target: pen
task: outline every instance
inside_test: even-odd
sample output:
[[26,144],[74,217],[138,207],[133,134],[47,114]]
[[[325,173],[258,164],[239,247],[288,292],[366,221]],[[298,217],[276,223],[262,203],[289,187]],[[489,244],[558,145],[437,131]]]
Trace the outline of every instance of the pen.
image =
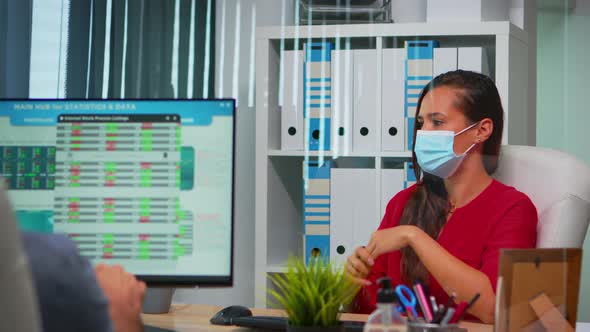
[[441,303],[440,305],[439,303],[437,312],[434,318],[432,323],[437,324],[439,324],[443,317],[444,317],[445,312],[445,308]]
[[454,322],[458,322],[463,319],[463,318],[467,311],[468,310],[473,306],[475,302],[479,299],[480,295],[481,294],[477,293],[475,295],[465,307],[458,315],[456,313],[457,318],[452,320],[451,322],[454,323]]
[[454,301],[454,300],[456,297],[457,296],[455,292],[453,292],[449,298],[445,307],[448,308],[450,308]]
[[457,294],[453,292],[449,298],[447,302],[447,305],[445,306],[441,304],[439,306],[438,312],[436,316],[433,320],[433,323],[437,324],[440,323],[443,318],[444,318],[445,314],[451,306]]
[[432,307],[433,311],[433,313],[435,316],[438,311],[438,306],[436,302],[436,300],[434,296],[430,296],[430,303]]
[[460,303],[459,303],[455,309],[455,313],[454,314],[450,320],[450,323],[454,323],[458,321],[460,316],[462,316],[464,313],[468,305],[468,303],[464,301]]
[[453,308],[448,308],[446,313],[440,324],[441,325],[447,325],[451,319],[454,313],[455,313],[455,309]]
[[426,320],[428,322],[432,322],[433,318],[432,312],[431,311],[423,289],[421,284],[420,283],[416,283],[413,288],[419,304]]

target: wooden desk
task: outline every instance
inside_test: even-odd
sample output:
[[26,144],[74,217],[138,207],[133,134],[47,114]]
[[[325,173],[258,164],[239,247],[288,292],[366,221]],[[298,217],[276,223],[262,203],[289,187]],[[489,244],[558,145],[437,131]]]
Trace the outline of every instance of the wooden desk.
[[[250,329],[242,328],[234,326],[227,326],[211,325],[208,320],[223,307],[208,305],[176,304],[172,306],[170,313],[165,314],[155,315],[142,314],[142,316],[145,324],[176,330],[180,332],[207,331],[238,331],[242,332],[251,331]],[[461,323],[461,326],[475,332],[493,332],[493,326],[484,324],[467,323]],[[262,309],[252,308],[253,315],[276,316],[283,316],[284,312],[279,310],[269,309]],[[346,320],[365,321],[367,316],[356,314],[344,314],[341,319]]]

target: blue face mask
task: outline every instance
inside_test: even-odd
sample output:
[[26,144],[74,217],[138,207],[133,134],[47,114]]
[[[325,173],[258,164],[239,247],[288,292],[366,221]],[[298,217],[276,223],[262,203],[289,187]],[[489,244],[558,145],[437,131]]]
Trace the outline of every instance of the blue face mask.
[[477,144],[472,144],[463,154],[456,155],[453,148],[454,144],[454,137],[459,135],[479,124],[475,123],[455,134],[453,131],[431,130],[433,131],[418,130],[417,132],[414,152],[415,152],[419,166],[426,172],[444,179],[448,178],[455,172],[466,155]]

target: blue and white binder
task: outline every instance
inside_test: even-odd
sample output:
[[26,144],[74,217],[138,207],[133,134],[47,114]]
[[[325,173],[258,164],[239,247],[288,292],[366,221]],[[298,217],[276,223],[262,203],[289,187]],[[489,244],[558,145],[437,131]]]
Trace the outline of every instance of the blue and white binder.
[[305,135],[305,139],[308,149],[313,151],[322,150],[329,151],[331,146],[330,142],[331,130],[331,90],[332,86],[331,75],[331,63],[332,43],[326,43],[318,42],[305,44],[304,98],[304,113],[306,126]]
[[405,162],[404,165],[404,189],[406,189],[415,184],[417,181],[413,164],[412,162]]
[[320,258],[329,260],[330,251],[330,179],[331,161],[325,161],[322,165],[315,161],[303,161],[304,186],[303,209],[303,223],[304,259],[307,264],[311,258]]
[[427,84],[433,79],[433,60],[434,58],[433,49],[438,46],[438,42],[434,41],[406,41],[405,47],[407,54],[405,75],[404,113],[406,120],[407,149],[411,151],[413,147],[414,118],[420,93],[426,84]]

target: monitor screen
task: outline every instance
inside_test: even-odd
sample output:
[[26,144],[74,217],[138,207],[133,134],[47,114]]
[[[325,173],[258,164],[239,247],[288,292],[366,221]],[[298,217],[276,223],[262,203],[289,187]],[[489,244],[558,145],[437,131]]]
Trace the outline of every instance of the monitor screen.
[[0,175],[4,180],[21,229],[40,232],[65,234],[77,244],[81,254],[95,263],[118,264],[151,284],[230,285],[232,280],[234,137],[234,100],[0,100]]

